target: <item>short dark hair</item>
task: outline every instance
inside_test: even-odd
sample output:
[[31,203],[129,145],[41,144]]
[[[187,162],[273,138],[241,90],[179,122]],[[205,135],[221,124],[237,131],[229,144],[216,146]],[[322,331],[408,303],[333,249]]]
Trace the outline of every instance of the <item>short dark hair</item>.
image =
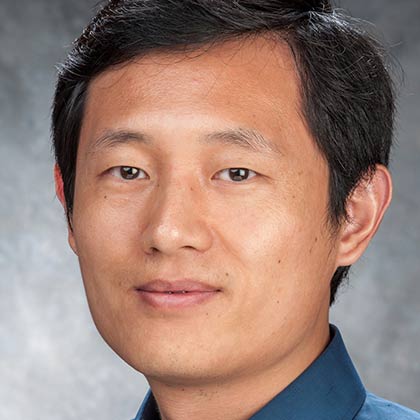
[[[73,46],[66,60],[59,68],[52,113],[52,137],[56,161],[62,174],[67,211],[66,216],[71,229],[78,144],[88,86],[92,79],[111,67],[156,51],[175,52],[248,36],[271,34],[289,46],[296,62],[301,94],[301,113],[319,149],[329,165],[329,200],[327,221],[334,233],[348,217],[346,207],[347,199],[361,180],[374,174],[376,163],[388,166],[393,134],[395,103],[394,86],[384,58],[384,50],[376,40],[354,20],[332,7],[328,0],[234,0],[111,0],[102,6]],[[330,305],[334,302],[337,288],[348,275],[350,266],[338,267],[331,280]]]

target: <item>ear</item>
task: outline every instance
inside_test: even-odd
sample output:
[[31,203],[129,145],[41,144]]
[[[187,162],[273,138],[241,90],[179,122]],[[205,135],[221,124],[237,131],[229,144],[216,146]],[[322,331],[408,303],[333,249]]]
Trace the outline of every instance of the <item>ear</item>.
[[392,181],[390,173],[384,165],[377,165],[375,174],[371,180],[362,180],[351,195],[347,201],[347,212],[349,216],[349,222],[345,223],[341,231],[338,246],[337,261],[337,266],[349,266],[356,262],[366,249],[369,243],[375,234],[392,199]]
[[[62,205],[65,212],[67,211],[67,209],[64,191],[63,181],[60,169],[57,163],[54,166],[54,172],[55,188],[56,194],[58,198]],[[77,255],[77,248],[72,228],[68,224],[68,241],[70,246],[75,254]]]

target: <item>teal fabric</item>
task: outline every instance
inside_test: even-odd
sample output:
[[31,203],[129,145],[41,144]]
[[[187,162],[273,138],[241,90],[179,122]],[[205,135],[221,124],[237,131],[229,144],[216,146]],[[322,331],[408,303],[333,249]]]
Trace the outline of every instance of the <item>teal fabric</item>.
[[[342,337],[337,327],[330,324],[331,341],[323,352],[304,372],[248,420],[376,420],[420,420],[420,414],[403,406],[386,400],[366,391],[345,347]],[[156,402],[150,389],[149,389],[134,420],[160,420]]]

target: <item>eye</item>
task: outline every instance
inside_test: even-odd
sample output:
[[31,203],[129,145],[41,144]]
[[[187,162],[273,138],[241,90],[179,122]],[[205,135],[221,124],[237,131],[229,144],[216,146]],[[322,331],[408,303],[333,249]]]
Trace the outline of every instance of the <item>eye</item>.
[[239,182],[245,180],[250,179],[249,176],[251,173],[257,175],[257,173],[249,169],[245,168],[228,168],[219,172],[219,174],[223,174],[224,173],[228,175],[219,177],[223,180],[231,180],[237,182]]
[[114,167],[109,170],[110,174],[118,178],[121,178],[125,180],[131,180],[139,178],[139,174],[141,173],[145,174],[145,172],[139,168],[127,166],[116,166],[118,167]]

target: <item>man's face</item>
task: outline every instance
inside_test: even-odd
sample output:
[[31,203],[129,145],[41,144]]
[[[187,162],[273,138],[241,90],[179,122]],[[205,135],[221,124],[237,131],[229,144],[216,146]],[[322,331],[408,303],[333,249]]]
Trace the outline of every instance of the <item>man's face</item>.
[[[266,369],[282,362],[311,342],[328,320],[329,283],[336,266],[336,245],[326,225],[328,197],[328,168],[300,115],[299,86],[294,63],[287,47],[258,38],[254,40],[228,42],[187,56],[154,54],[103,73],[90,84],[78,152],[73,221],[74,233],[70,232],[69,241],[78,256],[91,312],[99,331],[111,347],[127,362],[150,378],[189,382],[230,378]],[[186,278],[204,282],[220,290],[200,304],[181,307],[154,307],[140,296],[139,288],[153,279],[177,280]],[[244,146],[232,133],[257,132],[272,144],[260,150]],[[96,141],[110,131],[143,133],[139,136],[119,136],[119,142]],[[250,171],[229,171],[229,168],[244,168]]]

